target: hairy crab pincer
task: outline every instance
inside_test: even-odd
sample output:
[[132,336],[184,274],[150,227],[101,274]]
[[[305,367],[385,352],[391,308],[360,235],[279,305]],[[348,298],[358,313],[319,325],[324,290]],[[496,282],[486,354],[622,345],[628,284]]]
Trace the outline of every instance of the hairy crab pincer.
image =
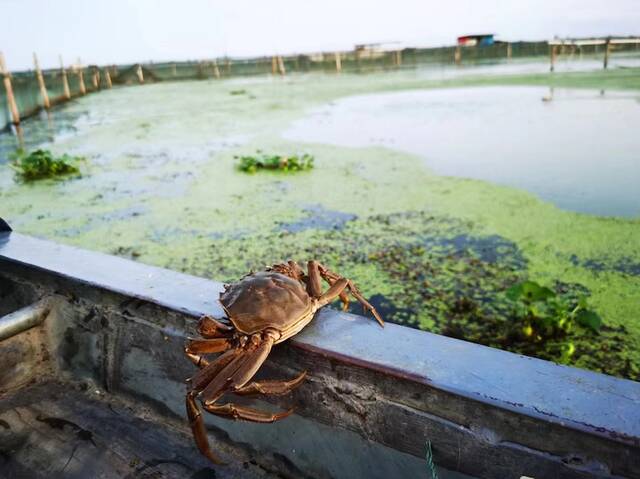
[[[277,413],[269,413],[232,403],[218,404],[219,399],[226,393],[241,395],[281,395],[289,392],[304,380],[306,372],[291,380],[278,380],[250,381],[266,359],[274,345],[282,342],[298,333],[311,321],[318,310],[338,298],[342,301],[344,309],[349,305],[349,293],[384,327],[384,322],[373,306],[364,298],[353,282],[332,272],[316,261],[308,261],[307,273],[294,261],[275,265],[262,272],[249,274],[237,282],[226,286],[219,299],[232,325],[227,325],[208,316],[202,317],[198,325],[198,332],[203,339],[191,339],[185,349],[188,358],[200,368],[193,377],[188,380],[189,388],[186,398],[186,409],[196,444],[201,453],[215,463],[223,464],[210,448],[200,407],[214,415],[256,422],[270,423],[288,416],[293,410]],[[212,353],[223,353],[210,362],[203,355]],[[328,291],[322,292],[322,279],[329,284]]]

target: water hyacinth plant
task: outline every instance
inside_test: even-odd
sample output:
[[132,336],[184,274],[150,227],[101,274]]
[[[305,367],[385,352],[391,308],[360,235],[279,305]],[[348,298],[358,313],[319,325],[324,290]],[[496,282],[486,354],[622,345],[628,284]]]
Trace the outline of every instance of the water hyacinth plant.
[[23,181],[33,181],[41,179],[71,175],[81,173],[78,164],[85,158],[64,154],[57,157],[53,155],[51,151],[39,149],[28,153],[21,149],[11,155],[10,167],[15,170],[17,177]]
[[[602,319],[597,313],[589,308],[586,297],[581,295],[576,301],[569,301],[552,290],[533,281],[525,281],[507,289],[506,296],[514,302],[514,317],[520,330],[519,335],[526,340],[536,342],[541,342],[547,339],[567,336],[576,325],[597,333],[601,329]],[[575,348],[572,342],[568,341],[564,346],[561,360],[567,360],[573,353]]]
[[314,165],[314,157],[307,153],[297,155],[285,156],[264,154],[259,152],[255,155],[238,156],[234,157],[239,160],[238,167],[243,172],[254,173],[261,169],[285,171],[300,171],[312,169]]

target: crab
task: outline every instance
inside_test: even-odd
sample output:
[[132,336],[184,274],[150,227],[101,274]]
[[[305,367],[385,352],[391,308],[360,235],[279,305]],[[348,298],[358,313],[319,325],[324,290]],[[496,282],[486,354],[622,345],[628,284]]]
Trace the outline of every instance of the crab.
[[[316,261],[309,261],[306,274],[295,261],[273,265],[264,271],[247,275],[238,282],[225,286],[225,291],[220,294],[220,302],[231,324],[226,324],[209,316],[203,316],[198,323],[197,331],[202,338],[190,339],[184,349],[187,356],[199,369],[188,381],[189,387],[186,396],[186,410],[196,445],[202,454],[215,464],[225,464],[212,451],[208,441],[200,404],[204,410],[217,416],[262,423],[271,423],[292,414],[293,409],[284,412],[270,413],[233,403],[219,404],[219,400],[226,392],[238,395],[284,395],[300,385],[306,377],[306,370],[292,380],[276,380],[250,381],[268,356],[273,346],[286,340],[298,333],[312,320],[319,309],[340,298],[344,310],[349,306],[349,293],[384,327],[384,322],[374,307],[364,298],[352,281],[332,272]],[[204,355],[211,353],[223,353],[210,362]],[[327,291],[322,292],[322,279],[330,285]]]

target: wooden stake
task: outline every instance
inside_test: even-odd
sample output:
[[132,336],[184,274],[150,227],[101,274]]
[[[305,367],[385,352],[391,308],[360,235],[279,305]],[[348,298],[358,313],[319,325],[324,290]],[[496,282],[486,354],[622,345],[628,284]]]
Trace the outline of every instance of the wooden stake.
[[19,148],[23,150],[25,149],[25,145],[24,138],[23,130],[20,124],[15,124],[15,131],[18,141]]
[[286,74],[286,70],[284,64],[282,56],[278,56],[278,68],[280,75],[284,76]]
[[460,65],[461,63],[462,58],[461,51],[461,47],[459,46],[457,46],[454,53],[454,60],[456,65]]
[[94,89],[94,90],[98,90],[99,86],[100,80],[99,70],[95,67],[94,66],[92,77],[92,81]]
[[396,66],[401,66],[402,62],[402,55],[401,50],[397,50],[395,53],[395,62]]
[[218,79],[220,78],[220,72],[216,59],[214,59],[213,62],[213,69],[215,78]]
[[3,53],[0,51],[0,74],[2,74],[3,78],[4,85],[7,96],[7,100],[8,104],[11,114],[13,124],[17,126],[20,122],[20,118],[12,87],[11,80],[11,76],[9,72],[6,67]]
[[550,72],[554,72],[555,68],[556,56],[557,52],[556,51],[556,45],[552,45],[550,49]]
[[80,93],[83,95],[86,95],[86,89],[84,81],[84,71],[80,59],[78,59],[78,76]]
[[36,54],[34,51],[33,55],[34,65],[36,73],[36,77],[38,82],[40,91],[43,101],[43,105],[46,109],[50,109],[50,103],[43,76],[41,71],[39,65]]
[[105,80],[107,87],[107,88],[111,89],[112,87],[112,82],[108,67],[104,69]]
[[172,74],[174,77],[177,76],[177,72],[176,65],[174,62],[172,65]]
[[66,70],[64,67],[62,56],[60,54],[59,58],[63,85],[64,96],[66,100],[70,100],[71,96],[68,81]]
[[341,56],[340,52],[335,52],[335,60],[336,72],[339,73],[341,72]]
[[271,65],[272,75],[275,75],[277,72],[277,63],[276,56],[272,56]]
[[507,45],[507,59],[511,60],[512,56],[512,47],[511,43],[508,42]]
[[607,38],[605,45],[604,57],[603,64],[603,68],[606,70],[608,67],[611,43],[610,42],[610,38]]
[[139,83],[142,84],[144,83],[144,76],[141,65],[137,65],[136,72],[136,74],[139,80]]

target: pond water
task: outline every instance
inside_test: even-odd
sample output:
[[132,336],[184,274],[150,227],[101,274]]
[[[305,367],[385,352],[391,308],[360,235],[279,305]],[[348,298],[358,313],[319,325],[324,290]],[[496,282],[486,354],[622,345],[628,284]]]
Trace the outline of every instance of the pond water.
[[304,118],[295,122],[284,134],[286,139],[354,147],[383,146],[422,156],[426,165],[440,174],[486,180],[527,190],[564,209],[597,215],[634,217],[640,215],[640,152],[640,96],[635,92],[606,92],[590,90],[557,89],[551,90],[545,87],[504,87],[500,86],[410,91],[361,95],[344,98],[314,110]]

